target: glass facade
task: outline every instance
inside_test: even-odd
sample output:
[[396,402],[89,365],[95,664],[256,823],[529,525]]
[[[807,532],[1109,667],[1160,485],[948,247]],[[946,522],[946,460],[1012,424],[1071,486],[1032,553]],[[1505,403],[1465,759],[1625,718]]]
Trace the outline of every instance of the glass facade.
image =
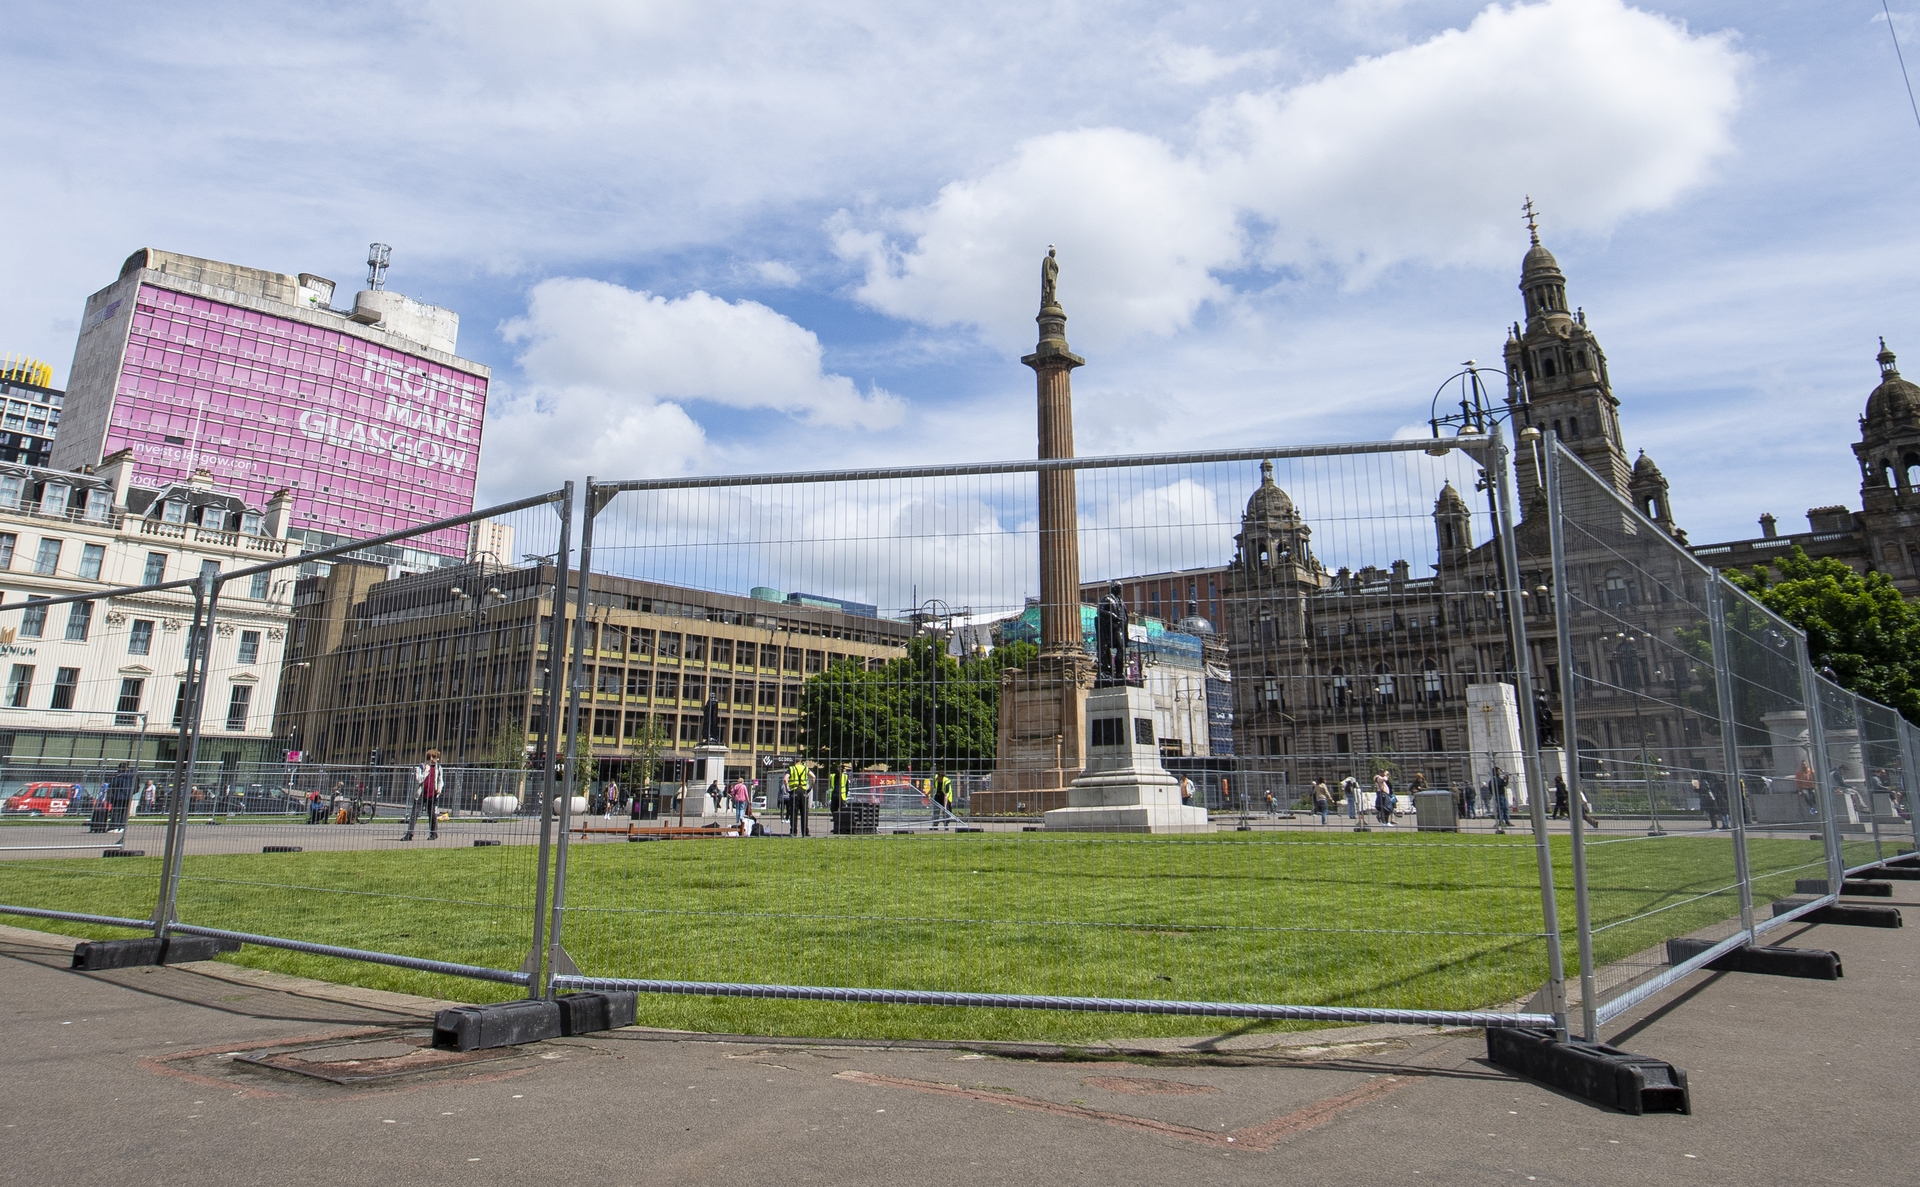
[[[386,533],[472,511],[487,384],[486,379],[334,330],[143,284],[138,293],[103,454],[132,447],[138,484],[158,487],[187,482],[197,468],[211,471],[220,487],[262,507],[283,487],[295,493],[291,532],[351,537]],[[445,556],[465,556],[467,528],[416,541]]]

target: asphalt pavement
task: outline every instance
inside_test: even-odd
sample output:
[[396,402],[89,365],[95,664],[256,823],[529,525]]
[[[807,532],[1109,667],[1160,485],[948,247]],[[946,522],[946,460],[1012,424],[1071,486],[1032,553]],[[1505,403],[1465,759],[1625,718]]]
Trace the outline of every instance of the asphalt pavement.
[[[1784,929],[1776,943],[1839,950],[1847,972],[1839,983],[1700,973],[1612,1024],[1607,1039],[1689,1070],[1694,1114],[1634,1117],[1602,1109],[1487,1065],[1481,1034],[1364,1026],[1279,1035],[1230,1028],[1184,1040],[1129,1041],[1075,1050],[983,1044],[856,1043],[679,1034],[638,1028],[457,1059],[422,1046],[436,1002],[212,964],[80,974],[66,969],[71,944],[40,933],[0,927],[0,992],[7,1004],[0,1087],[9,1181],[25,1184],[440,1183],[1103,1183],[1638,1183],[1913,1182],[1920,932],[1811,925]],[[1920,883],[1898,882],[1895,901],[1920,906]]]

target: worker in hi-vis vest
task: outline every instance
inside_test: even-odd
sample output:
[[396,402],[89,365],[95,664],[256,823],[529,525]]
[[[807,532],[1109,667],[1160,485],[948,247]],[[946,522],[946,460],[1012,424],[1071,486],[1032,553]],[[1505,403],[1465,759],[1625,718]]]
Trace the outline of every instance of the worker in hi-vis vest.
[[843,813],[848,804],[848,776],[846,763],[840,763],[835,765],[827,776],[828,806],[832,815],[832,831],[839,832]]
[[810,836],[808,809],[810,805],[810,775],[803,762],[797,758],[789,767],[786,774],[787,808],[787,820],[790,836]]
[[931,799],[935,809],[934,827],[944,829],[952,819],[952,809],[954,797],[954,788],[951,780],[945,773],[936,773],[930,782]]

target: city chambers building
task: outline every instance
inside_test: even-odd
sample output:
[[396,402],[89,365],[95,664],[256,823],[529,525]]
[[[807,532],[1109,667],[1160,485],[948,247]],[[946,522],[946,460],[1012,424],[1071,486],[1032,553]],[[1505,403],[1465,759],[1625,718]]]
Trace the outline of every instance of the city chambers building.
[[[573,605],[565,606],[555,648],[553,565],[508,567],[476,562],[388,580],[386,567],[340,563],[329,574],[302,579],[294,593],[294,623],[277,724],[279,735],[311,762],[413,764],[432,746],[454,766],[516,766],[557,748],[542,737],[548,695],[564,710],[563,670]],[[581,726],[600,774],[624,780],[646,750],[649,729],[657,740],[655,776],[673,782],[690,777],[693,747],[703,742],[703,706],[711,696],[719,702],[719,740],[730,747],[727,774],[752,778],[770,763],[799,752],[802,683],[836,661],[851,658],[875,667],[901,655],[916,628],[825,599],[741,597],[595,573],[591,578],[580,689]]]

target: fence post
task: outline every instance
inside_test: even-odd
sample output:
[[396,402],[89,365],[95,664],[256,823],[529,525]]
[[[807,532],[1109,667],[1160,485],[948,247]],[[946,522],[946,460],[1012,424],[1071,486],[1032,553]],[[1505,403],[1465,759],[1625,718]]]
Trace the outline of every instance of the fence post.
[[162,884],[154,921],[156,937],[164,938],[176,915],[177,892],[184,852],[183,826],[189,792],[194,779],[212,637],[222,579],[204,574],[194,583],[196,628],[188,656],[188,682],[183,701],[180,751],[176,760],[175,790],[162,873]]
[[1730,814],[1742,928],[1748,935],[1748,944],[1758,943],[1753,914],[1752,886],[1745,823],[1747,808],[1738,750],[1737,719],[1732,683],[1732,657],[1726,629],[1723,576],[1716,570],[1710,572],[1707,583],[1710,635],[1723,741],[1723,760],[1726,772],[1725,808]]
[[538,999],[546,994],[546,980],[543,974],[544,939],[549,883],[553,817],[554,765],[550,739],[555,738],[553,659],[560,637],[559,626],[564,623],[570,554],[574,486],[571,480],[564,484],[558,513],[562,522],[555,560],[556,570],[552,621],[548,636],[547,680],[542,706],[542,735],[541,758],[545,773],[534,785],[540,797],[540,833],[532,944],[522,970],[528,974],[529,998]]
[[1513,525],[1509,455],[1497,420],[1489,425],[1486,465],[1497,493],[1496,527],[1500,541],[1509,643],[1512,652],[1521,732],[1520,747],[1527,766],[1531,818],[1541,891],[1549,974],[1547,988],[1559,1038],[1566,1040],[1568,1027],[1565,976],[1551,850],[1546,820],[1545,790],[1532,685],[1530,652],[1526,635],[1517,546]]
[[1827,860],[1829,895],[1839,895],[1844,874],[1844,862],[1831,794],[1827,787],[1827,773],[1824,769],[1828,759],[1824,717],[1819,676],[1813,666],[1806,636],[1795,635],[1798,645],[1797,656],[1808,714],[1809,765],[1814,771],[1814,798],[1818,809]]
[[550,993],[552,979],[558,972],[577,973],[562,945],[575,757],[579,727],[580,674],[584,651],[584,626],[587,621],[591,580],[591,549],[596,514],[604,504],[590,474],[586,479],[581,520],[581,559],[578,571],[576,605],[566,672],[567,703],[563,767],[564,775],[561,793],[546,979]]
[[1920,850],[1920,828],[1915,827],[1913,816],[1915,801],[1914,790],[1917,786],[1915,762],[1917,749],[1915,745],[1916,732],[1914,727],[1896,711],[1895,719],[1901,750],[1902,767],[1899,786],[1900,797],[1907,810],[1907,828],[1909,841],[1905,852],[1911,853]]
[[1570,844],[1576,915],[1576,939],[1580,972],[1582,1008],[1581,1038],[1590,1042],[1598,1041],[1597,996],[1584,842],[1585,806],[1578,743],[1577,711],[1579,674],[1572,642],[1572,602],[1568,577],[1561,484],[1563,476],[1558,438],[1548,439],[1546,453],[1546,478],[1557,648],[1560,665],[1563,750],[1572,754],[1566,774],[1569,790]]

